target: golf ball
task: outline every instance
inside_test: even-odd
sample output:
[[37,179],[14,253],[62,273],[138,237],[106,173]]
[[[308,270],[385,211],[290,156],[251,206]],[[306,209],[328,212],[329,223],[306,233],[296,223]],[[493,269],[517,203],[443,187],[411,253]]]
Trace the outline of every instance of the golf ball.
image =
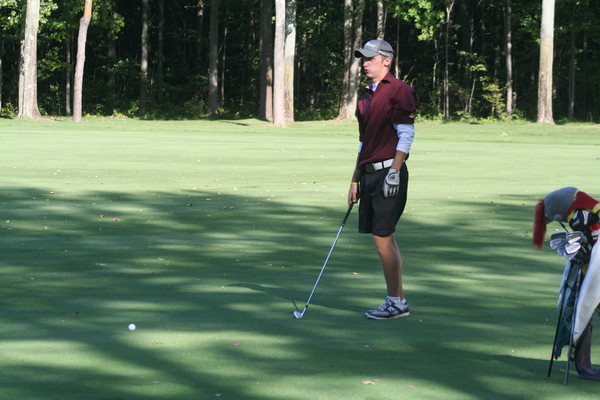
[[136,329],[136,325],[132,323],[128,325],[128,329],[131,331],[134,331]]

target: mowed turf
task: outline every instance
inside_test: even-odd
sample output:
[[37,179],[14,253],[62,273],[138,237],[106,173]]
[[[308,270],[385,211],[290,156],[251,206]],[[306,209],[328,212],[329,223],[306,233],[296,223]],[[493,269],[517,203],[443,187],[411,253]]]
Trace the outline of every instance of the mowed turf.
[[[546,246],[538,252],[531,245],[531,223],[536,200],[555,189],[573,185],[599,198],[600,125],[474,124],[419,123],[411,157],[409,202],[396,234],[405,260],[405,288],[413,314],[404,320],[366,321],[363,312],[380,304],[386,292],[371,237],[357,234],[356,210],[351,215],[303,320],[293,318],[292,311],[303,308],[346,210],[346,195],[357,148],[356,123],[312,122],[279,129],[260,121],[163,121],[101,120],[38,122],[0,119],[0,281],[0,399],[232,399],[236,400],[373,399],[597,399],[600,383],[579,380],[572,367],[569,386],[564,387],[565,357],[555,362],[552,377],[546,377],[556,321],[556,294],[565,261]],[[600,363],[600,345],[593,348],[592,359]]]

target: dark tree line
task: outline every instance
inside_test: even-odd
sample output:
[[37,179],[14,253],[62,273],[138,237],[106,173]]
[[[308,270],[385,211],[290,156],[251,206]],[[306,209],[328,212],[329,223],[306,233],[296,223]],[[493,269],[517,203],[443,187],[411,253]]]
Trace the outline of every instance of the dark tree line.
[[[219,0],[218,12],[210,12],[215,0],[95,0],[92,20],[88,28],[83,96],[83,114],[94,115],[123,115],[150,118],[198,118],[210,115],[209,90],[211,41],[216,55],[218,88],[218,114],[233,117],[255,117],[263,115],[260,95],[265,66],[260,51],[265,18],[261,18],[261,6],[273,13],[272,23],[274,28],[274,7],[265,8],[262,0]],[[542,0],[352,0],[364,6],[361,37],[365,40],[382,36],[398,49],[397,75],[415,87],[421,99],[421,115],[426,118],[477,119],[536,118]],[[296,0],[296,45],[294,69],[294,118],[298,120],[335,118],[339,115],[344,76],[345,14],[342,0]],[[600,121],[600,13],[598,0],[564,0],[556,3],[554,34],[553,106],[555,120]],[[37,42],[37,98],[41,114],[71,115],[72,84],[79,24],[85,0],[41,0],[40,21]],[[0,106],[3,114],[16,115],[18,111],[19,71],[25,0],[0,0]],[[507,63],[508,48],[511,58]]]

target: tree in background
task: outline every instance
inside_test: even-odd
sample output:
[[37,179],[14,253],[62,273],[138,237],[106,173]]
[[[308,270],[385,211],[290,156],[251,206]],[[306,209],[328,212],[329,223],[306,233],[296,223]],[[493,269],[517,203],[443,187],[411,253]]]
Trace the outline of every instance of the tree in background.
[[387,12],[383,1],[377,1],[377,31],[376,38],[382,40],[386,39],[385,38]]
[[73,122],[81,122],[82,114],[82,99],[85,56],[88,29],[92,16],[92,12],[93,0],[85,0],[83,16],[80,21],[79,33],[77,43],[77,58],[74,82],[73,109]]
[[40,15],[40,0],[27,0],[23,30],[23,36],[21,50],[19,81],[19,112],[18,116],[21,118],[40,118],[41,116],[38,106],[37,97],[37,39]]
[[513,67],[512,48],[512,0],[505,0],[504,12],[505,26],[505,54],[506,76],[506,113],[509,120],[512,116],[513,110],[513,75],[512,71]]
[[296,4],[296,0],[286,0],[285,19],[284,59],[284,104],[285,120],[289,122],[294,120],[294,87],[296,40],[296,13],[297,9]]
[[[418,45],[411,45],[405,38],[407,33],[397,35],[398,43],[403,39],[403,51],[397,51],[397,61],[405,63],[410,60],[412,65],[409,71],[417,70],[416,76],[412,77],[397,72],[399,78],[408,81],[415,87],[421,100],[420,113],[435,117],[443,116],[443,88],[439,83],[444,81],[440,76],[442,58],[440,53],[443,47],[441,43],[446,12],[445,7],[445,2],[436,2],[436,0],[387,0],[388,12],[398,19],[398,24],[403,24],[402,28],[407,29],[416,40]],[[423,44],[429,51],[417,52]],[[415,84],[415,79],[421,84]],[[395,45],[399,48],[400,42]],[[411,61],[408,57],[413,57]]]
[[450,37],[452,25],[452,19],[453,9],[455,4],[455,0],[449,0],[446,4],[445,9],[446,13],[445,24],[445,43],[444,50],[445,48],[444,67],[444,118],[449,120],[450,116],[450,84],[449,67]]
[[286,126],[285,117],[285,62],[284,58],[285,48],[285,0],[275,0],[275,25],[274,48],[274,73],[273,96],[273,122],[275,126],[281,127]]
[[537,122],[554,124],[552,103],[553,87],[553,68],[554,46],[554,22],[555,0],[543,0],[542,9],[541,29],[540,40],[540,53],[538,91],[538,105]]
[[273,9],[273,4],[272,0],[261,0],[260,23],[260,89],[259,112],[258,111],[259,118],[269,121],[273,121],[273,29],[272,25]]
[[140,75],[140,84],[139,107],[138,113],[143,116],[146,112],[146,107],[148,91],[148,68],[149,46],[149,0],[142,0],[142,6],[141,19],[142,19],[141,40]]
[[218,112],[219,100],[218,93],[218,61],[219,39],[219,4],[220,0],[212,0],[210,6],[210,27],[209,68],[209,75],[208,79],[209,83],[208,100],[208,107],[210,114],[217,114]]
[[4,78],[4,72],[3,61],[5,54],[5,42],[10,39],[10,33],[19,23],[19,17],[20,15],[17,0],[0,0],[0,8],[3,12],[0,15],[0,112],[2,112],[3,104]]
[[358,92],[360,65],[360,59],[354,57],[354,51],[362,47],[362,24],[365,6],[364,0],[344,0],[344,25],[343,29],[344,37],[343,58],[344,62],[343,67],[343,77],[341,93],[341,97],[337,119],[351,119],[355,118],[356,103],[358,98]]
[[204,0],[198,0],[196,6],[196,30],[195,53],[195,66],[194,70],[198,71],[200,64],[203,52],[204,26],[204,13],[206,6]]
[[[318,0],[295,0],[297,4],[293,89],[294,120],[334,119],[348,103],[348,116],[353,117],[354,103],[343,100],[349,93],[347,76],[354,48],[369,39],[383,36],[396,47],[396,75],[413,86],[421,99],[420,116],[427,118],[443,118],[446,104],[447,118],[454,120],[503,119],[513,110],[512,119],[536,120],[538,108],[539,47],[542,1],[510,0],[512,7],[508,9],[507,0],[454,0],[450,25],[446,24],[448,0],[351,0],[353,5],[364,4],[363,17],[356,20],[352,33],[357,41],[345,55],[344,3]],[[265,65],[273,65],[268,53],[261,54],[261,44],[274,39],[274,30],[265,36],[260,27],[273,28],[273,0],[158,0],[149,2],[148,39],[146,118],[202,118],[210,115],[210,80],[216,83],[216,107],[221,117],[263,117],[264,104],[273,104],[263,96],[266,86],[274,83]],[[94,0],[94,16],[89,26],[88,40],[95,45],[87,47],[86,56],[83,110],[84,114],[139,116],[142,61],[142,1]],[[595,0],[566,0],[555,4],[557,14],[573,16],[555,20],[553,87],[553,118],[592,121],[600,121],[600,99],[596,94],[600,87],[600,17]],[[37,93],[40,113],[44,115],[64,115],[69,113],[72,73],[76,43],[82,0],[40,0],[40,21],[38,33]],[[18,28],[25,17],[24,11],[13,6],[18,0],[0,0],[0,55],[2,74],[1,90],[3,115],[15,115],[18,105],[18,86],[21,32]],[[211,68],[210,48],[211,36],[215,38],[217,71]],[[210,34],[210,20],[218,22],[217,36]],[[261,5],[271,3],[271,10],[261,17]],[[508,60],[508,39],[512,42],[512,64]],[[213,19],[210,15],[218,2],[220,11]]]
[[156,99],[159,104],[162,103],[163,98],[164,82],[164,44],[165,22],[164,4],[164,0],[158,0],[159,15],[158,32],[157,55],[156,80]]

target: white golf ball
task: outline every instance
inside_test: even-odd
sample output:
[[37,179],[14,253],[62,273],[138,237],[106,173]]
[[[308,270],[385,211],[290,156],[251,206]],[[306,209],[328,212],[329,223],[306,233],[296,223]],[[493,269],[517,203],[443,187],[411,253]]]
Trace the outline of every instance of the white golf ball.
[[131,331],[134,331],[136,329],[136,325],[132,323],[128,325],[128,329]]

